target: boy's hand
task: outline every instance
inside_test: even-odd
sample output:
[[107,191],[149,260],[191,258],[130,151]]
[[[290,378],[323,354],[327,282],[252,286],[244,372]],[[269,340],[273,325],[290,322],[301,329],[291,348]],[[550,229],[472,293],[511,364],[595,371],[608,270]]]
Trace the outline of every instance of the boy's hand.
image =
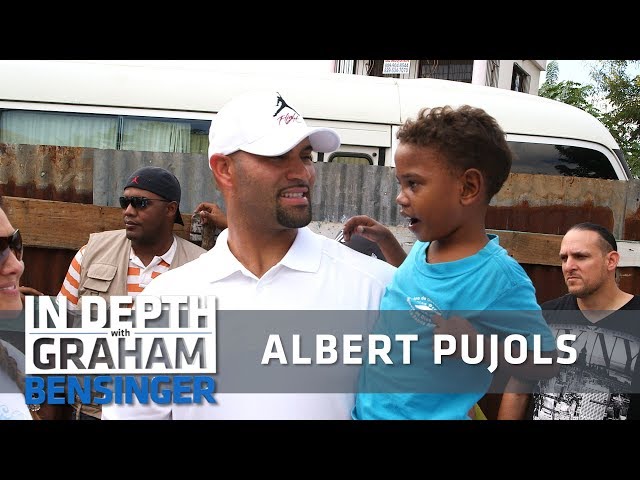
[[350,241],[352,235],[357,234],[367,239],[376,243],[379,243],[389,237],[393,237],[392,232],[385,226],[365,215],[360,215],[349,218],[345,223],[343,229],[343,233],[345,241]]
[[357,234],[377,244],[381,250],[387,262],[392,265],[397,267],[401,265],[407,255],[402,246],[395,237],[392,231],[384,225],[365,215],[360,215],[349,218],[345,223],[343,229],[343,237],[346,242],[350,241],[352,235]]

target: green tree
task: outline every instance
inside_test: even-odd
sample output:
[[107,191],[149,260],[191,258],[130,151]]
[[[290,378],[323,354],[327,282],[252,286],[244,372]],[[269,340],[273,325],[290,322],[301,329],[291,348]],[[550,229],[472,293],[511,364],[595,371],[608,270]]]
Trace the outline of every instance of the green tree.
[[538,94],[543,97],[553,99],[571,105],[586,111],[595,117],[601,120],[602,113],[597,107],[592,104],[591,99],[596,93],[596,88],[590,85],[583,85],[577,82],[569,81],[558,82],[559,67],[557,61],[553,60],[548,64],[545,81],[539,90]]
[[640,63],[638,60],[609,60],[607,61],[597,61],[591,71],[591,77],[596,85],[596,92],[606,103],[601,120],[609,129],[622,149],[632,171],[636,177],[640,177],[640,75],[630,76],[628,72],[631,65]]
[[[539,96],[545,97],[566,103],[586,111],[602,122],[609,130],[620,146],[632,172],[636,178],[640,177],[640,76],[630,77],[627,72],[630,65],[639,61],[613,60],[597,61],[591,72],[591,76],[596,85],[583,85],[577,82],[569,81],[558,82],[559,67],[557,61],[553,60],[547,66],[547,73],[545,81],[539,90]],[[602,108],[598,108],[595,104],[603,104]]]

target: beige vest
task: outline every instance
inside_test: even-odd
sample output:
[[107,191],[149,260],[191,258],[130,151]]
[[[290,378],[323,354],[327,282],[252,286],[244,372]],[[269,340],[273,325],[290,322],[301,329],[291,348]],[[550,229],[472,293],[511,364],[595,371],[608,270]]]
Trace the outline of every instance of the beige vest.
[[[78,293],[81,307],[82,297],[86,295],[97,295],[103,297],[108,303],[110,296],[127,296],[127,278],[131,245],[131,241],[127,239],[125,229],[91,234],[83,255]],[[169,269],[173,269],[199,257],[206,250],[176,235],[177,243],[177,248]],[[101,405],[95,403],[87,404],[81,404],[77,395],[74,407],[74,416],[78,419],[81,413],[97,419],[101,418]]]
[[[98,295],[108,301],[111,295],[122,296],[127,295],[127,278],[131,245],[131,241],[127,239],[125,229],[90,234],[89,241],[83,255],[78,292],[80,300],[85,295]],[[177,243],[177,248],[169,269],[173,269],[199,257],[206,250],[176,235]]]

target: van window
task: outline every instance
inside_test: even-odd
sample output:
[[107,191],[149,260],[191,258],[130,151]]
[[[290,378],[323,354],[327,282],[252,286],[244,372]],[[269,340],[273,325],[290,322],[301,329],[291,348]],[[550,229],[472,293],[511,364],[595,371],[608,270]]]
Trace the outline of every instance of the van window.
[[356,165],[373,165],[373,161],[371,157],[367,155],[358,153],[346,152],[339,152],[330,155],[328,162],[337,163],[349,164]]
[[509,141],[509,145],[516,156],[510,172],[518,173],[556,175],[605,179],[619,179],[609,159],[601,152],[587,147]]
[[0,110],[0,142],[20,144],[65,146],[123,150],[188,153],[206,153],[208,146],[208,135],[210,120],[198,120],[95,114],[63,113],[23,110]]

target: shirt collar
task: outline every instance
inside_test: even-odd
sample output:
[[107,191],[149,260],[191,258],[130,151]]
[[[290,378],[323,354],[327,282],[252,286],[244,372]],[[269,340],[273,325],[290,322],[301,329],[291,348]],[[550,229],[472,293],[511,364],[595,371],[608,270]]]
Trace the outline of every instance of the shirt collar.
[[[171,265],[177,249],[177,241],[175,235],[173,235],[173,241],[170,247],[163,255],[159,256],[160,259],[164,260],[167,264]],[[130,252],[129,259],[134,261],[134,263],[137,262],[144,267],[144,266],[135,253],[132,246]],[[159,257],[156,255],[150,264],[153,264],[155,259]],[[157,261],[158,264],[161,261]]]
[[[299,229],[292,245],[286,254],[273,268],[280,266],[303,272],[315,272],[319,269],[322,255],[322,239],[307,227]],[[224,229],[217,237],[215,246],[208,252],[200,257],[209,265],[207,269],[207,279],[211,282],[218,281],[237,272],[250,276],[252,275],[237,259],[230,250],[227,243],[228,235],[228,230]]]

